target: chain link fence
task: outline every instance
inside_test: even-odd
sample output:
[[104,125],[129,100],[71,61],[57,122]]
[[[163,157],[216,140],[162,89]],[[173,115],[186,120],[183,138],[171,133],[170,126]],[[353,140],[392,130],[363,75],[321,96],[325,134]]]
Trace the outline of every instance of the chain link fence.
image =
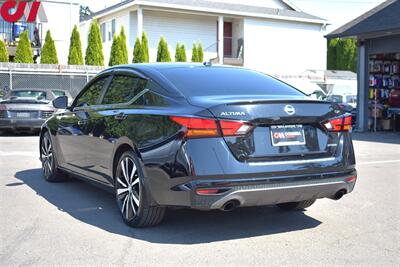
[[61,89],[69,91],[74,98],[83,88],[85,84],[93,78],[96,74],[104,69],[103,67],[83,66],[48,65],[40,64],[29,64],[7,63],[0,63],[0,90],[15,89]]

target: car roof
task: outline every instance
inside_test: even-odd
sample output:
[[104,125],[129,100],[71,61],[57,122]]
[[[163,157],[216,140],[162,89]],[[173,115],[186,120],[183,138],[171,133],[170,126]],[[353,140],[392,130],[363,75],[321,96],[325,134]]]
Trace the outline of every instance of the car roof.
[[114,70],[130,70],[138,72],[148,77],[154,79],[158,83],[163,85],[163,88],[167,90],[170,96],[181,97],[185,96],[177,89],[175,85],[170,82],[160,71],[168,69],[179,69],[208,68],[241,69],[245,69],[241,67],[228,66],[216,64],[204,63],[172,63],[158,62],[156,63],[140,63],[121,65],[114,66],[106,69],[99,73],[98,76],[100,76],[103,74],[108,73]]

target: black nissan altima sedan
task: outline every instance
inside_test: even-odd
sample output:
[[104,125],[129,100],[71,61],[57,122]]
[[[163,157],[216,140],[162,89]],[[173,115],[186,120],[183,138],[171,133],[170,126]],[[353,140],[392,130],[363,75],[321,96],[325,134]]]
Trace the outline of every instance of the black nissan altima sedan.
[[353,190],[357,176],[351,134],[351,116],[334,103],[313,100],[296,89],[267,75],[248,69],[197,64],[137,64],[112,67],[102,72],[87,84],[71,105],[67,107],[67,98],[62,96],[52,101],[55,108],[64,110],[53,115],[42,127],[40,137],[40,158],[42,162],[44,177],[49,182],[61,181],[71,175],[99,185],[115,194],[117,205],[124,221],[130,226],[139,227],[155,225],[161,222],[168,207],[184,207],[202,210],[219,210],[229,211],[239,207],[258,206],[275,204],[284,210],[301,210],[310,206],[319,198],[339,199]]

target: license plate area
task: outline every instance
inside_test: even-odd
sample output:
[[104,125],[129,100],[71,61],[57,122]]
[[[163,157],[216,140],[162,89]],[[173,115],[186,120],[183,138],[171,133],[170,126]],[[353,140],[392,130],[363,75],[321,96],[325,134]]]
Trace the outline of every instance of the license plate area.
[[271,139],[272,145],[276,147],[283,146],[305,145],[305,137],[303,125],[299,125],[297,124],[295,125],[274,125],[270,127]]
[[28,112],[19,112],[15,115],[17,115],[17,118],[30,118],[30,113]]

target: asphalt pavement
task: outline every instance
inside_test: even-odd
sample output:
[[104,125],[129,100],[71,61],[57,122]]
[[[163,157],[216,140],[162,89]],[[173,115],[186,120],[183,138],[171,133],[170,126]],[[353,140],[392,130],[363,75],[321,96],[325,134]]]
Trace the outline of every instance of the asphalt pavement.
[[232,212],[211,211],[207,212],[188,210],[169,210],[163,224],[154,228],[133,229],[126,226],[120,218],[112,195],[85,183],[75,180],[64,183],[47,184],[42,177],[38,155],[38,136],[10,136],[0,137],[0,266],[60,266],[212,266],[400,266],[400,135],[395,133],[377,134],[354,134],[359,177],[354,192],[337,201],[325,199],[319,200],[304,212],[284,212],[273,206],[238,209]]

